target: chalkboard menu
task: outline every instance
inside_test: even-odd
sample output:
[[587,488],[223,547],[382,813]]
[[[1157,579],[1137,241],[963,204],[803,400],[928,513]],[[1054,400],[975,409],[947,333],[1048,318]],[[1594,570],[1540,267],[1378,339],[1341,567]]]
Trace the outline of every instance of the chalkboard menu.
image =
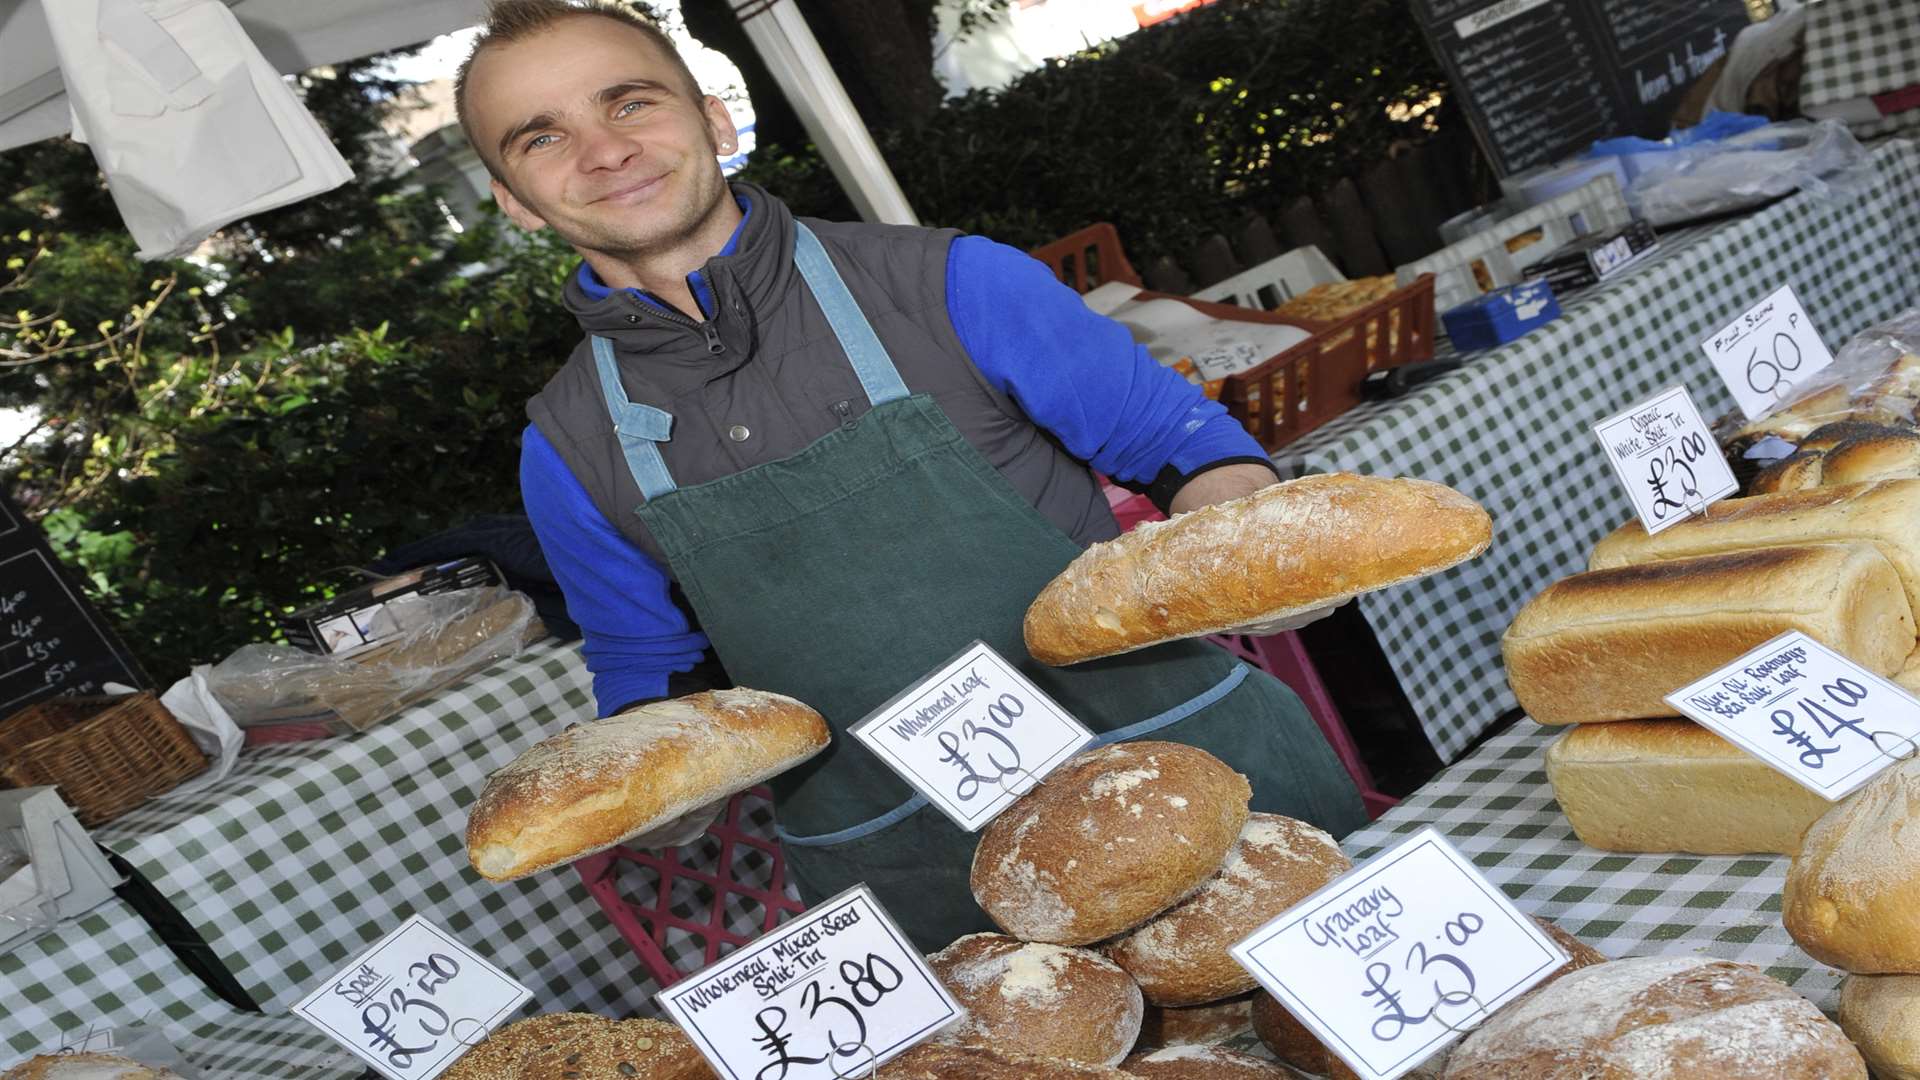
[[1663,136],[1674,105],[1687,86],[1725,53],[1736,33],[1750,21],[1743,0],[1414,0],[1412,6],[1459,96],[1481,142],[1502,176],[1572,156],[1598,139],[1619,135]]
[[150,686],[142,670],[84,597],[72,586],[38,526],[26,518],[5,494],[0,492],[0,719],[44,698],[64,693],[97,693],[109,681],[142,688]]

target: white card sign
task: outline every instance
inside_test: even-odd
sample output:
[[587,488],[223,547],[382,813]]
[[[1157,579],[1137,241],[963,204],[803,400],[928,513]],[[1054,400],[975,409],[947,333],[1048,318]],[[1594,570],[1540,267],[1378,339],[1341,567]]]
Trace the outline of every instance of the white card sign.
[[963,1010],[925,964],[922,956],[862,884],[819,904],[725,958],[656,995],[656,999],[692,1039],[718,1074],[727,1080],[823,1080],[864,1075],[963,1016]]
[[1790,286],[1784,286],[1703,341],[1700,346],[1726,383],[1742,413],[1749,419],[1757,418],[1786,397],[1791,389],[1833,362],[1832,355],[1815,330]]
[[1664,699],[1687,715],[1823,797],[1837,801],[1865,784],[1883,769],[1920,749],[1920,702],[1893,683],[1866,670],[1799,631],[1790,630]]
[[1651,535],[1705,509],[1708,504],[1737,492],[1739,485],[1685,388],[1674,387],[1594,425],[1595,432],[1647,532]]
[[977,642],[850,728],[852,734],[957,824],[968,832],[976,831],[1061,764],[1094,741],[1094,735],[984,642]]
[[528,999],[531,992],[433,924],[416,914],[353,960],[341,971],[294,1005],[292,1010],[386,1076],[398,1080],[432,1080]]
[[1395,1080],[1569,961],[1565,953],[1529,918],[1519,911],[1430,826],[1324,887],[1232,948],[1233,957],[1365,1080]]

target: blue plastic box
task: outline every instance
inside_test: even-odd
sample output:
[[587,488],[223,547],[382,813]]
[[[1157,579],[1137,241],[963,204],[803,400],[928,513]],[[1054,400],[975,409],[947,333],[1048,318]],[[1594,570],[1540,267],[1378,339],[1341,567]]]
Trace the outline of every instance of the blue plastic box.
[[1560,309],[1550,285],[1541,278],[1497,288],[1473,300],[1444,312],[1440,317],[1446,331],[1456,349],[1466,351],[1489,348],[1517,339],[1533,329],[1558,317]]

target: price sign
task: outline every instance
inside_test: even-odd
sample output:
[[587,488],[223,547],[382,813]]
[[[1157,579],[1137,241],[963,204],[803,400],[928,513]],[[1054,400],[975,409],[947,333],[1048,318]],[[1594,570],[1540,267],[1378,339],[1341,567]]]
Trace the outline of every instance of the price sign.
[[1833,357],[1813,327],[1790,286],[1784,286],[1703,341],[1700,346],[1728,386],[1743,414],[1749,419],[1757,418],[1786,397],[1791,388],[1832,363]]
[[1920,749],[1920,703],[1897,685],[1862,668],[1803,633],[1792,630],[1747,653],[1721,669],[1665,697],[1670,704],[1826,799],[1838,801],[1870,780],[1883,769]]
[[1675,387],[1596,424],[1593,428],[1650,536],[1703,509],[1708,505],[1737,491],[1738,484],[1685,388]]
[[432,1080],[529,998],[531,992],[438,928],[416,914],[295,1005],[292,1010],[392,1080]]
[[979,641],[853,726],[850,732],[963,829],[976,831],[1060,764],[1094,741],[1092,733],[1030,682],[991,647]]
[[830,1080],[871,1075],[879,1066],[963,1016],[963,1010],[927,967],[920,954],[864,886],[858,885],[798,916],[713,965],[658,994],[656,999],[688,1034],[718,1074],[727,1080]]
[[1232,948],[1232,956],[1365,1080],[1395,1080],[1569,961],[1560,948],[1464,860],[1431,826],[1324,887]]

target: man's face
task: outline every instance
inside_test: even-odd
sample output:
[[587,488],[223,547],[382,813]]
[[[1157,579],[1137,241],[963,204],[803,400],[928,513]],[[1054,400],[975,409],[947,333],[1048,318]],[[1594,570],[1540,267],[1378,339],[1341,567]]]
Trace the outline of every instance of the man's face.
[[533,231],[548,225],[579,250],[632,256],[669,248],[691,236],[728,194],[716,157],[720,143],[731,144],[736,134],[723,104],[713,97],[694,100],[674,63],[641,32],[603,17],[568,18],[533,37],[482,52],[468,75],[468,110],[478,151],[494,162],[505,183],[494,180],[493,195],[512,221]]

